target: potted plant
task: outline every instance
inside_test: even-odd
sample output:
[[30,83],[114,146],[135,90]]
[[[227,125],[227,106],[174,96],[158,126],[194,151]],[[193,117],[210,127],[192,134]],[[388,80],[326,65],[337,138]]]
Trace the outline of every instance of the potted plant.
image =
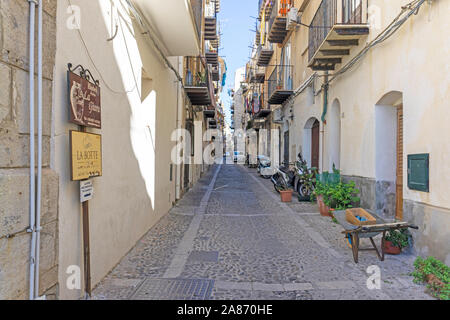
[[323,216],[329,216],[329,214],[330,208],[325,204],[325,200],[323,199],[327,198],[328,200],[328,195],[330,187],[329,185],[318,182],[316,185],[314,192],[315,197],[317,198],[317,202],[319,207],[320,214]]
[[354,203],[358,203],[361,199],[355,195],[359,194],[359,190],[355,188],[355,184],[352,180],[348,183],[341,182],[334,184],[317,183],[315,193],[319,207],[320,212],[322,216],[328,216],[333,217],[333,212],[347,209],[352,208]]
[[388,231],[388,232],[385,237],[383,243],[383,248],[384,253],[395,255],[397,255],[401,253],[402,248],[409,246],[409,242],[410,236],[409,231],[406,229],[401,229],[399,230],[394,230]]
[[284,202],[292,202],[292,198],[293,190],[288,188],[284,186],[280,186],[280,191],[281,201]]

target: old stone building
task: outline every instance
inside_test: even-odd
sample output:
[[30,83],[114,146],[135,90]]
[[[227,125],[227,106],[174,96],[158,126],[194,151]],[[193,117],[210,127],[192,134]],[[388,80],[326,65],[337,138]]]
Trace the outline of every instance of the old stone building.
[[419,254],[435,256],[448,264],[450,260],[450,225],[449,180],[444,178],[448,174],[449,136],[437,128],[445,128],[449,113],[445,111],[449,95],[449,80],[439,72],[449,66],[444,54],[450,49],[447,33],[448,20],[445,16],[450,7],[449,1],[315,0],[260,0],[258,11],[258,29],[250,62],[249,92],[257,92],[264,102],[258,113],[251,114],[253,119],[264,118],[263,129],[278,129],[280,137],[280,160],[292,163],[300,151],[310,166],[319,168],[322,172],[331,171],[334,165],[340,169],[346,180],[354,180],[361,191],[361,206],[374,210],[385,217],[403,219],[417,224],[420,231],[414,231],[414,246]]
[[[173,162],[172,152],[177,142],[172,133],[177,129],[192,130],[194,121],[200,123],[198,135],[202,136],[208,128],[222,129],[223,110],[216,106],[225,70],[221,70],[218,60],[217,22],[215,16],[220,8],[219,2],[207,0],[177,1],[166,7],[162,2],[128,1],[43,0],[39,1],[9,0],[0,3],[0,299],[24,299],[44,296],[48,299],[77,299],[84,296],[86,272],[84,251],[89,244],[91,287],[95,286],[141,238],[208,169],[209,165],[204,163],[178,164]],[[70,132],[80,130],[79,126],[69,122],[69,97],[67,76],[69,68],[75,72],[85,69],[92,86],[98,80],[101,102],[101,128],[85,128],[88,132],[102,136],[102,176],[91,180],[95,194],[89,202],[89,243],[84,239],[85,213],[80,202],[80,182],[71,180]],[[41,200],[40,226],[33,229],[34,208],[29,204]],[[38,101],[42,101],[42,149],[38,143]],[[42,166],[35,160],[36,171],[30,169],[30,153],[42,150]],[[42,44],[42,100],[38,98],[39,76],[39,44]],[[30,110],[34,111],[35,148],[30,147]],[[31,83],[29,76],[31,55],[34,60],[35,81]],[[193,82],[188,76],[201,72],[205,82]],[[39,14],[42,8],[42,41],[39,41]],[[42,181],[42,197],[34,196],[38,182]],[[35,31],[34,46],[30,45],[31,27]],[[38,279],[32,271],[35,262],[39,267]],[[204,94],[198,102],[195,95],[199,89]],[[35,97],[34,105],[29,102],[30,91]],[[33,293],[32,283],[39,285],[39,290]],[[200,154],[207,145],[207,141],[200,145]],[[198,66],[195,70],[190,62],[195,60]],[[74,285],[66,285],[71,275]],[[32,176],[39,173],[42,168],[42,178]],[[41,250],[32,250],[36,243]],[[32,253],[40,258],[35,260]]]

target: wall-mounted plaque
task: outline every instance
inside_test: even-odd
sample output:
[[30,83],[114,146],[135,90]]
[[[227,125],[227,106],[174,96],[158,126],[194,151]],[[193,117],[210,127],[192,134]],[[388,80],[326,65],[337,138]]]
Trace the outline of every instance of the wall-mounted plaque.
[[100,87],[95,83],[93,83],[86,79],[68,70],[69,98],[69,106],[70,122],[78,125],[96,128],[101,128],[101,110]]
[[94,177],[102,176],[102,146],[101,135],[76,131],[70,131],[71,168],[71,180],[74,181],[85,180]]

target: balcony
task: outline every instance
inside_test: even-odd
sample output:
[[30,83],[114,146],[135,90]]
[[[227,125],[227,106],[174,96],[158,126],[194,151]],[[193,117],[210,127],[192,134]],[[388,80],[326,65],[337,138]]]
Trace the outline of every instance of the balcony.
[[[263,13],[265,13],[266,17],[269,17],[272,11],[272,2],[274,1],[270,1],[267,3],[267,0],[259,0],[259,7],[258,5],[259,11],[258,9],[259,15],[259,20],[260,18],[261,20]],[[265,5],[267,4],[267,6]]]
[[214,107],[208,106],[210,107],[206,107],[203,112],[204,112],[204,117],[207,118],[214,118],[216,113],[216,111]]
[[[272,43],[278,43],[280,44],[284,42],[288,33],[287,26],[287,16],[286,18],[287,8],[282,7],[279,11],[278,8],[278,2],[279,0],[275,0],[275,4],[271,12],[271,16],[270,17],[268,31],[269,29],[268,41]],[[285,3],[288,0],[281,0]]]
[[264,83],[265,79],[265,68],[255,66],[257,67],[250,67],[250,83]]
[[215,81],[219,81],[220,79],[220,69],[218,65],[217,66],[213,66],[211,70],[212,72],[212,80]]
[[369,33],[369,27],[367,23],[367,10],[368,0],[323,0],[312,21],[309,33],[309,66],[312,70],[323,71],[330,71],[335,70],[336,64],[342,63],[342,58],[350,54],[351,48],[359,45],[359,41]]
[[284,103],[293,93],[293,72],[292,74],[293,67],[290,65],[285,66],[281,65],[275,67],[268,81],[268,103],[275,105],[280,105]]
[[208,124],[208,128],[211,129],[217,129],[217,120],[213,119],[209,120]]
[[266,118],[270,115],[272,111],[269,109],[261,109],[259,112],[254,115],[254,118],[257,119],[261,119]]
[[168,56],[197,56],[200,52],[200,40],[198,27],[201,22],[201,0],[181,1],[160,1],[132,0],[131,2],[136,5],[136,9],[143,18],[151,23],[163,44]]
[[219,61],[218,58],[219,58],[217,50],[215,49],[208,48],[209,46],[209,44],[207,44],[207,49],[205,52],[205,56],[207,63],[215,67],[219,65]]
[[268,66],[272,57],[274,52],[272,44],[272,43],[268,42],[268,40],[264,46],[259,46],[257,52],[257,65],[260,66]]
[[205,40],[215,40],[217,37],[217,18],[216,3],[214,0],[210,0],[209,3],[206,4],[205,9],[205,29],[204,34]]
[[215,106],[215,99],[213,91],[214,89],[211,77],[211,74],[203,58],[196,58],[188,57],[187,60],[187,65],[185,73],[185,82],[184,86],[186,94],[189,99],[194,106]]

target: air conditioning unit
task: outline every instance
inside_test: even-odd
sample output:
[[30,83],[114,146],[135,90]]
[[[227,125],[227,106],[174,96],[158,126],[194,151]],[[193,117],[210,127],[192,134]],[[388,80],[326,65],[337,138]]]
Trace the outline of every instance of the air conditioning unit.
[[282,108],[278,108],[272,112],[272,122],[274,123],[278,123],[282,124],[283,122],[283,115]]
[[298,8],[292,7],[289,11],[287,15],[287,19],[286,28],[288,30],[292,30],[297,26],[298,18]]

